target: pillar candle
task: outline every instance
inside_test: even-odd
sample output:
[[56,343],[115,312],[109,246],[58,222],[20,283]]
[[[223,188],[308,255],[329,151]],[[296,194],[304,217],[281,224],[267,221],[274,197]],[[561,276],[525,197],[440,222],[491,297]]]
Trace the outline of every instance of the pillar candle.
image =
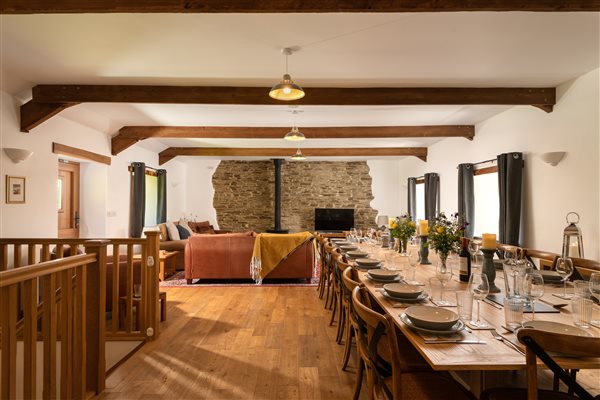
[[428,220],[420,220],[419,223],[419,235],[428,235],[429,231],[428,222]]
[[484,249],[496,249],[496,234],[490,233],[483,233],[482,236],[482,243],[481,248]]

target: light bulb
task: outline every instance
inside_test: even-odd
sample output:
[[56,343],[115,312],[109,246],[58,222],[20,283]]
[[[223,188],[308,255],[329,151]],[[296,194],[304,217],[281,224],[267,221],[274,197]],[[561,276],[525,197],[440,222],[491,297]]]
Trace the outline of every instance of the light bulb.
[[288,94],[290,94],[292,91],[293,90],[289,87],[284,87],[283,89],[283,93]]

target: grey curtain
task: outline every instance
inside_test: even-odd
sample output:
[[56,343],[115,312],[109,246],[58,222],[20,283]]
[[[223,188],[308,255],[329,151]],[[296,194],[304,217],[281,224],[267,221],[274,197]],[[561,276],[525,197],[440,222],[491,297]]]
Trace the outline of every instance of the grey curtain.
[[408,178],[407,188],[408,188],[407,210],[412,220],[415,221],[416,219],[416,178]]
[[474,229],[475,218],[474,205],[474,172],[472,164],[465,163],[467,164],[459,164],[458,169],[458,212],[461,222],[468,223],[465,230],[464,235],[466,237],[472,238]]
[[523,156],[521,152],[508,153],[497,155],[500,211],[499,212],[499,242],[511,245],[519,245],[521,213],[522,180],[523,160]]
[[156,170],[157,176],[157,191],[158,189],[157,198],[157,224],[166,222],[167,210],[167,171],[163,169]]
[[131,176],[131,182],[130,215],[130,237],[137,238],[141,237],[144,225],[145,209],[145,164],[141,162],[135,162],[131,164],[132,171]]
[[426,217],[430,224],[431,227],[439,211],[439,175],[436,173],[428,173],[424,175],[425,213]]

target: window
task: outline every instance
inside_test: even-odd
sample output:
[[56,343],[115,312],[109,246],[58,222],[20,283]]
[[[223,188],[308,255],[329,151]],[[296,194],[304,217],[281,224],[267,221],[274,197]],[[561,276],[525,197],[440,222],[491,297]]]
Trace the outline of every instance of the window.
[[157,226],[157,209],[158,187],[158,180],[155,174],[151,175],[146,172],[145,179],[145,207],[144,226]]
[[485,168],[474,171],[474,191],[475,213],[474,236],[481,237],[482,233],[494,233],[498,236],[499,224],[499,202],[498,179],[497,166]]
[[425,220],[425,209],[424,180],[422,179],[417,179],[416,184],[416,211],[415,220]]

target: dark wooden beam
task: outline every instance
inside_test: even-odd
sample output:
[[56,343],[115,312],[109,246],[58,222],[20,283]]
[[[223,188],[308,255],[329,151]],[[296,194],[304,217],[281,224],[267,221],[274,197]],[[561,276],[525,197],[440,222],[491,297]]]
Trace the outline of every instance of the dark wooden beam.
[[190,104],[280,105],[327,105],[350,106],[386,105],[533,105],[550,113],[556,101],[555,88],[413,88],[305,88],[307,95],[298,101],[286,103],[268,97],[268,88],[254,87],[163,86],[123,85],[39,85],[32,89],[33,99],[21,108],[22,129],[26,131],[54,115],[66,107],[81,103],[92,102],[119,103]]
[[574,11],[598,11],[600,7],[598,0],[485,0],[391,0],[348,1],[334,0],[315,0],[293,1],[269,0],[233,0],[229,1],[217,0],[156,0],[149,2],[145,0],[105,0],[85,1],[63,0],[3,0],[0,7],[0,13],[7,14],[59,13],[328,13],[351,12],[448,12],[471,11],[538,11],[542,12],[559,11],[565,12]]
[[[118,134],[111,138],[112,155],[116,155],[138,141],[150,138],[211,138],[234,139],[280,139],[289,131],[290,127],[215,127],[199,126],[195,127],[185,126],[127,126],[120,129]],[[441,125],[439,126],[387,126],[353,127],[303,127],[299,129],[308,139],[372,138],[417,138],[440,137],[462,137],[472,140],[474,136],[474,125]]]
[[65,145],[59,143],[53,142],[52,152],[56,154],[60,154],[88,160],[108,165],[111,165],[111,157],[78,148]]
[[[159,164],[161,165],[178,156],[230,157],[291,157],[295,151],[293,148],[220,148],[198,147],[171,147],[159,153]],[[308,157],[333,157],[337,156],[346,157],[401,156],[414,156],[426,162],[428,149],[424,147],[403,148],[302,148],[302,153]]]

